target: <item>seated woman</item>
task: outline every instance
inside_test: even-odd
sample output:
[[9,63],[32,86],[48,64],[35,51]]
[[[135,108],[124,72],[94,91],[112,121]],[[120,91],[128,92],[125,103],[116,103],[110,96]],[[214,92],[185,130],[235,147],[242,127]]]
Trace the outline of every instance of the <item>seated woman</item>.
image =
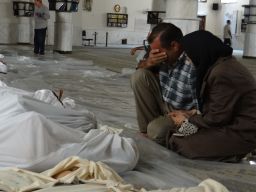
[[231,160],[238,161],[248,153],[256,148],[256,87],[255,80],[248,70],[232,56],[233,49],[223,44],[221,40],[209,32],[205,31],[196,31],[185,36],[182,43],[184,49],[195,65],[197,70],[197,92],[201,106],[201,114],[196,114],[188,118],[185,113],[181,111],[177,111],[170,114],[171,118],[180,126],[187,118],[189,127],[199,129],[196,133],[186,136],[178,136],[174,133],[169,140],[170,148],[180,154],[189,158],[200,159],[226,161]]
[[[85,159],[96,161],[101,161],[107,164],[117,172],[121,172],[133,169],[138,161],[138,153],[136,145],[132,139],[122,137],[117,134],[111,134],[97,129],[94,117],[87,111],[78,111],[71,109],[65,108],[61,105],[52,106],[53,100],[48,97],[43,99],[39,92],[31,93],[26,91],[5,86],[0,88],[0,144],[0,168],[9,167],[15,167],[27,169],[32,171],[41,172],[47,170],[66,158],[72,156],[78,156]],[[43,101],[38,100],[40,97]],[[48,103],[43,100],[46,99]]]

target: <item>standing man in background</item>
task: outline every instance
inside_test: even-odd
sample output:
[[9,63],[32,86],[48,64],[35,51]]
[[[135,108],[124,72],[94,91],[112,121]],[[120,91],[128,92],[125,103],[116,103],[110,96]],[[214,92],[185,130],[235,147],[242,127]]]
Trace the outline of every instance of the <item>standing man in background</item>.
[[230,24],[231,24],[230,20],[227,20],[227,22],[225,26],[224,27],[224,44],[230,46],[231,46],[231,41],[232,37],[230,28]]
[[35,21],[34,40],[34,53],[37,54],[44,55],[45,47],[45,40],[47,28],[47,20],[50,19],[49,9],[42,3],[42,0],[36,0],[34,1],[35,7],[35,14],[34,12]]

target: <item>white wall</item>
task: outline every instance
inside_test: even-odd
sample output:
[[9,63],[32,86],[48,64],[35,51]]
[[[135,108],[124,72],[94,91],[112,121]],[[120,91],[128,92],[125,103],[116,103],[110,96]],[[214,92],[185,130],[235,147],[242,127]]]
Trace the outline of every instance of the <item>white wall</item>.
[[[73,45],[82,45],[82,30],[87,30],[88,37],[92,38],[94,32],[98,32],[97,39],[97,44],[101,45],[105,45],[105,36],[107,31],[109,34],[109,45],[120,45],[122,39],[126,38],[129,44],[141,44],[146,37],[150,28],[150,25],[146,24],[147,16],[144,10],[152,10],[152,4],[153,0],[128,0],[130,1],[122,0],[93,0],[92,11],[88,12],[83,9],[83,0],[81,0],[79,6],[79,10],[77,13],[73,13]],[[24,38],[27,34],[33,37],[33,18],[30,18],[31,22],[25,21],[27,18],[23,19],[17,18],[13,16],[12,0],[0,0],[0,43],[17,43],[20,38],[27,39],[29,38]],[[121,12],[127,10],[128,18],[128,28],[122,28],[106,27],[106,14],[109,12],[114,12],[113,8],[115,4],[119,4],[121,7]],[[51,17],[48,23],[48,29],[46,41],[48,45],[52,45],[54,41],[54,32],[55,12],[51,11],[50,13]],[[48,0],[43,0],[43,3],[48,6]],[[32,29],[25,32],[23,31],[29,28]],[[30,43],[33,43],[33,38],[31,38]],[[33,2],[33,0],[25,0],[29,2]],[[31,35],[27,32],[31,30]]]
[[17,18],[13,16],[12,2],[9,0],[1,0],[0,3],[0,43],[3,44],[12,44],[17,42]]
[[179,27],[182,31],[184,35],[190,33],[199,29],[199,19],[197,19],[198,5],[198,4],[197,0],[167,0],[166,3],[166,17],[164,20],[165,22],[169,22],[174,24]]
[[152,5],[152,7],[153,11],[166,11],[166,1],[168,0],[153,0]]
[[[244,8],[241,6],[249,3],[249,0],[239,0],[235,3],[222,4],[221,5],[220,0],[208,0],[207,3],[199,3],[198,15],[206,15],[206,30],[210,31],[217,36],[221,38],[223,38],[223,29],[227,19],[230,19],[232,23],[231,31],[233,35],[233,37],[232,41],[233,45],[232,45],[234,49],[243,49],[244,39],[244,33],[241,33],[241,19],[243,18]],[[219,9],[217,10],[212,10],[212,4],[214,3],[218,3],[219,5]]]
[[[144,10],[152,10],[152,0],[93,0],[92,11],[90,12],[83,10],[83,4],[81,1],[79,8],[79,12],[74,18],[74,25],[78,27],[78,26],[82,26],[82,29],[86,30],[88,37],[93,38],[93,33],[97,31],[97,44],[105,45],[105,40],[106,32],[110,33],[109,34],[109,44],[121,44],[121,39],[126,38],[129,45],[130,44],[142,44],[143,39],[145,39],[150,28],[150,25],[146,24],[147,19],[147,15]],[[114,12],[113,8],[115,4],[119,4],[121,7],[121,13],[124,13],[126,9],[128,16],[128,28],[107,27],[106,18],[107,13],[112,13]]]
[[[109,34],[109,45],[121,45],[121,39],[125,38],[128,40],[128,44],[133,45],[138,45],[142,43],[143,39],[145,39],[150,29],[150,25],[146,24],[147,15],[144,11],[153,10],[159,10],[161,11],[165,8],[166,0],[97,0],[93,0],[91,13],[83,9],[83,0],[80,0],[79,9],[79,13],[73,13],[73,45],[81,45],[82,41],[81,33],[82,29],[87,31],[88,38],[93,38],[93,33],[97,31],[97,45],[105,45],[105,36],[107,31]],[[201,15],[206,15],[206,30],[210,31],[221,38],[222,38],[224,24],[227,18],[235,19],[237,22],[237,28],[233,27],[232,32],[234,37],[233,44],[234,48],[242,48],[243,44],[244,34],[240,32],[240,25],[244,9],[242,7],[243,4],[248,4],[250,0],[238,0],[237,3],[229,4],[220,4],[220,0],[207,0],[207,3],[199,3],[198,14]],[[17,32],[19,27],[20,20],[13,16],[12,5],[12,0],[0,0],[0,43],[17,43],[19,35]],[[114,12],[113,8],[115,4],[119,4],[121,7],[121,12],[127,10],[128,18],[128,27],[124,28],[106,27],[106,13],[110,12]],[[51,11],[51,18],[48,23],[47,44],[53,44],[54,40],[54,31],[55,13]],[[219,3],[219,11],[212,11],[212,3]],[[238,15],[237,19],[233,17],[237,10]],[[48,5],[48,0],[43,0],[44,4]],[[29,28],[33,27],[30,22],[28,25]],[[236,22],[232,21],[233,25]],[[22,24],[25,25],[26,21]],[[33,41],[31,38],[31,44]]]

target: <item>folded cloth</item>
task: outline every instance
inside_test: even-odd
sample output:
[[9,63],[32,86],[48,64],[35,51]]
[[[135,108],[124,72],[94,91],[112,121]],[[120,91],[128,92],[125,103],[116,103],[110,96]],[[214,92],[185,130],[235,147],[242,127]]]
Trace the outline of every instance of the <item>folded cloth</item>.
[[[182,188],[174,188],[170,190],[155,190],[149,192],[229,192],[229,190],[224,186],[218,182],[214,180],[210,179],[206,179],[197,186],[196,187]],[[144,190],[140,192],[145,192],[145,190]]]
[[207,179],[202,182],[197,186],[196,187],[182,188],[175,188],[168,190],[161,190],[147,191],[143,189],[139,190],[134,189],[132,188],[127,188],[132,186],[128,186],[127,185],[125,189],[123,184],[122,189],[121,189],[117,187],[109,188],[103,185],[96,184],[92,184],[92,183],[84,185],[66,186],[62,186],[51,188],[47,188],[40,190],[37,191],[40,192],[90,192],[94,191],[101,192],[109,191],[114,192],[161,192],[228,192],[228,190],[221,184],[211,179]]
[[105,125],[99,125],[99,129],[102,131],[112,134],[118,134],[118,135],[122,133],[123,131],[123,129],[120,129],[112,127]]
[[[20,169],[14,168],[8,170],[4,170],[0,171],[0,190],[8,192],[22,192],[33,191],[37,190],[39,192],[66,192],[73,191],[79,192],[92,191],[103,192],[107,191],[112,192],[148,192],[144,189],[140,190],[136,189],[130,184],[125,184],[121,177],[113,170],[109,167],[103,163],[99,162],[94,162],[78,158],[80,157],[69,157],[58,164],[53,168],[46,171],[42,173],[36,173]],[[228,192],[228,190],[221,184],[211,179],[207,179],[201,183],[196,187],[184,188],[175,188],[168,190],[162,190],[148,191],[151,192]],[[80,183],[85,183],[80,185],[66,186],[59,186],[62,184],[77,184]]]
[[[21,192],[30,191],[52,187],[58,184],[72,184],[90,182],[94,184],[98,184],[107,186],[107,184],[110,188],[117,185],[123,185],[123,179],[112,169],[103,163],[99,162],[95,162],[87,160],[74,156],[75,157],[70,157],[64,160],[59,163],[53,168],[41,173],[36,173],[22,169],[12,168],[0,171],[0,189],[9,192]],[[61,173],[65,173],[61,177]]]
[[67,173],[62,177],[58,178],[59,182],[62,183],[67,184],[71,184],[77,179],[80,181],[84,181],[93,179],[94,180],[109,180],[117,182],[123,182],[122,178],[113,170],[102,162],[97,162],[91,161],[74,156],[62,161],[53,168],[46,171],[42,173],[43,175],[54,178],[62,173]]

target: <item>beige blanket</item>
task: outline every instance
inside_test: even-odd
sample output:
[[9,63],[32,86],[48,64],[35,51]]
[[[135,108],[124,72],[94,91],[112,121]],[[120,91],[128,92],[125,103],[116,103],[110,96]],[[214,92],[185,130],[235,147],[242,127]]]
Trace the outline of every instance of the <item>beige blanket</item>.
[[[83,192],[92,191],[103,192],[107,191],[120,192],[147,192],[143,189],[139,190],[134,188],[131,184],[125,184],[121,177],[113,170],[106,165],[100,162],[94,162],[86,160],[79,159],[79,157],[71,157],[61,162],[53,168],[42,173],[36,173],[20,169],[14,168],[0,171],[0,189],[4,191],[11,192],[22,192],[33,191],[37,190],[40,192]],[[169,190],[165,190],[162,192],[228,192],[228,190],[221,184],[211,179],[207,179],[201,183],[197,187],[185,188],[174,188]],[[152,191],[153,192],[161,191],[162,190]],[[85,184],[78,184],[83,183]]]

